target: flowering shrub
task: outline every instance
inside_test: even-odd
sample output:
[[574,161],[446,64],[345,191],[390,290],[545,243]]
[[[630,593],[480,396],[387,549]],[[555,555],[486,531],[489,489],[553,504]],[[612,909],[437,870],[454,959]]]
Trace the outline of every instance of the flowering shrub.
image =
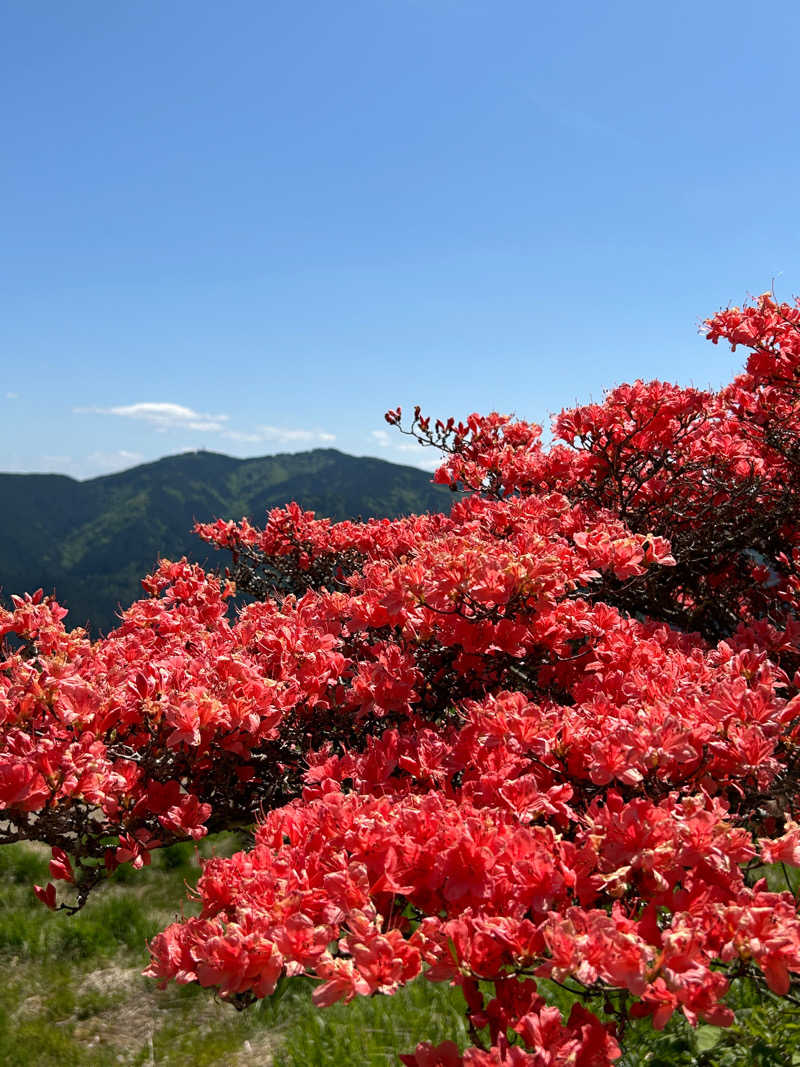
[[[658,1030],[676,1013],[723,1028],[734,1020],[725,994],[738,977],[790,999],[800,990],[800,917],[790,878],[778,892],[765,879],[769,865],[800,866],[797,784],[800,763],[800,306],[778,305],[768,294],[749,307],[722,311],[706,324],[709,339],[749,349],[745,372],[716,394],[643,381],[613,389],[602,403],[563,412],[554,420],[555,445],[544,448],[537,427],[494,414],[432,423],[417,410],[407,427],[397,409],[386,420],[444,454],[434,479],[458,492],[450,514],[332,524],[292,505],[271,512],[262,530],[246,521],[200,524],[198,534],[233,557],[224,579],[186,562],[162,562],[116,630],[96,643],[64,627],[64,609],[37,593],[0,614],[0,635],[10,635],[0,665],[0,840],[43,840],[52,846],[52,883],[35,891],[49,907],[79,908],[103,875],[121,863],[146,864],[154,847],[257,821],[253,848],[206,864],[198,886],[202,914],[171,925],[152,942],[148,974],[162,982],[197,982],[239,1006],[272,993],[282,975],[315,975],[317,1004],[388,993],[419,976],[461,987],[472,1038],[469,1049],[423,1044],[400,1058],[411,1067],[604,1065],[618,1059],[628,1019],[649,1018]],[[571,989],[576,1002],[567,1017],[545,997],[554,982]],[[231,616],[227,602],[236,589],[257,599]]]

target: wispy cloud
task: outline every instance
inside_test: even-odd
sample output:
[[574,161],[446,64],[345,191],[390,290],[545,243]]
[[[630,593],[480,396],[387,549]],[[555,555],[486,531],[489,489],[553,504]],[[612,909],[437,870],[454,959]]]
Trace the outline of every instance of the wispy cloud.
[[136,404],[105,407],[81,407],[73,409],[76,413],[111,415],[147,422],[159,431],[178,429],[211,432],[221,432],[230,418],[227,414],[210,414],[198,412],[183,405],[167,402],[141,402]]
[[19,398],[19,394],[8,390],[5,394],[5,398],[8,400],[15,400]]
[[399,461],[406,462],[410,459],[416,467],[431,471],[436,469],[442,461],[441,455],[437,450],[426,448],[417,441],[405,440],[397,440],[397,436],[384,429],[378,429],[370,431],[370,443],[389,450],[397,455]]
[[440,455],[437,453],[434,455],[423,455],[416,458],[414,465],[424,470],[432,472],[436,470],[441,465],[442,459]]
[[[371,431],[371,437],[373,442],[378,444],[381,448],[391,448],[394,452],[412,453],[416,455],[421,454],[420,450],[426,448],[419,441],[398,439],[397,434],[392,434],[386,430],[381,429]],[[427,455],[433,455],[439,463],[439,453],[426,449]]]
[[266,443],[281,444],[302,443],[311,444],[316,443],[327,444],[336,440],[336,435],[319,429],[311,429],[284,427],[266,425],[258,427],[252,431],[243,431],[228,429],[222,430],[222,436],[231,440],[249,443]]
[[100,451],[94,452],[86,457],[86,464],[93,470],[109,471],[123,469],[136,465],[144,459],[143,454],[125,449],[108,452]]
[[218,433],[222,438],[242,444],[312,445],[329,444],[336,440],[335,434],[316,427],[310,428],[270,425],[261,425],[251,429],[238,429],[230,426],[230,415],[221,413],[215,414],[199,412],[187,406],[171,402],[147,401],[128,405],[77,407],[72,410],[76,413],[88,414],[111,415],[148,424],[160,432],[174,430]]

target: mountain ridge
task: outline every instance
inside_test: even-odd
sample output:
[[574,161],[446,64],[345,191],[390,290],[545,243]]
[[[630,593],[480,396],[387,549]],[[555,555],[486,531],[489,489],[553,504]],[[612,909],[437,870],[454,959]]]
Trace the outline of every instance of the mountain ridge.
[[105,632],[115,624],[118,610],[140,595],[140,580],[161,557],[178,558],[185,555],[199,562],[213,561],[214,551],[192,534],[193,522],[247,517],[256,524],[263,523],[266,510],[296,500],[303,507],[333,519],[391,517],[414,512],[447,510],[451,499],[448,491],[432,484],[427,472],[373,457],[355,457],[332,448],[243,459],[203,450],[176,454],[110,474],[79,481],[67,475],[0,473],[0,498],[5,502],[0,527],[0,590],[5,603],[9,594],[42,589],[54,593],[70,612],[67,623]]

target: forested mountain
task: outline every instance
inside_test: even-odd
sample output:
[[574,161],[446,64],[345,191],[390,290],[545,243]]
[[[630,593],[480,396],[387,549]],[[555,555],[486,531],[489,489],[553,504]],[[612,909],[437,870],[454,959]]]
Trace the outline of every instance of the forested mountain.
[[395,516],[412,512],[445,510],[450,504],[449,492],[431,484],[429,473],[369,457],[354,457],[329,448],[243,460],[207,451],[171,456],[115,474],[80,482],[63,475],[0,474],[0,589],[5,604],[8,594],[44,588],[69,609],[68,624],[90,626],[94,634],[114,627],[116,610],[141,594],[140,580],[160,557],[217,562],[208,546],[192,533],[193,522],[247,516],[257,525],[263,522],[265,510],[295,500],[305,508],[336,519]]

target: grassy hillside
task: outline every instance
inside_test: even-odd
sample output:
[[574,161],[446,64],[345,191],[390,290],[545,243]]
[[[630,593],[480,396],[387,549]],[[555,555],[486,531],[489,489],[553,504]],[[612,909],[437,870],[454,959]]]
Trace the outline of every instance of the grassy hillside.
[[160,557],[188,557],[202,562],[209,558],[209,548],[190,533],[195,520],[247,517],[260,524],[267,509],[295,500],[304,507],[336,519],[407,514],[411,512],[441,510],[449,506],[449,493],[431,484],[429,475],[417,469],[327,449],[243,460],[208,452],[180,454],[116,474],[81,482],[64,476],[0,474],[0,498],[4,502],[0,522],[0,589],[4,595],[44,587],[70,609],[69,621],[78,626],[90,623],[94,632],[111,629],[119,605],[126,606],[140,594],[140,580]]

